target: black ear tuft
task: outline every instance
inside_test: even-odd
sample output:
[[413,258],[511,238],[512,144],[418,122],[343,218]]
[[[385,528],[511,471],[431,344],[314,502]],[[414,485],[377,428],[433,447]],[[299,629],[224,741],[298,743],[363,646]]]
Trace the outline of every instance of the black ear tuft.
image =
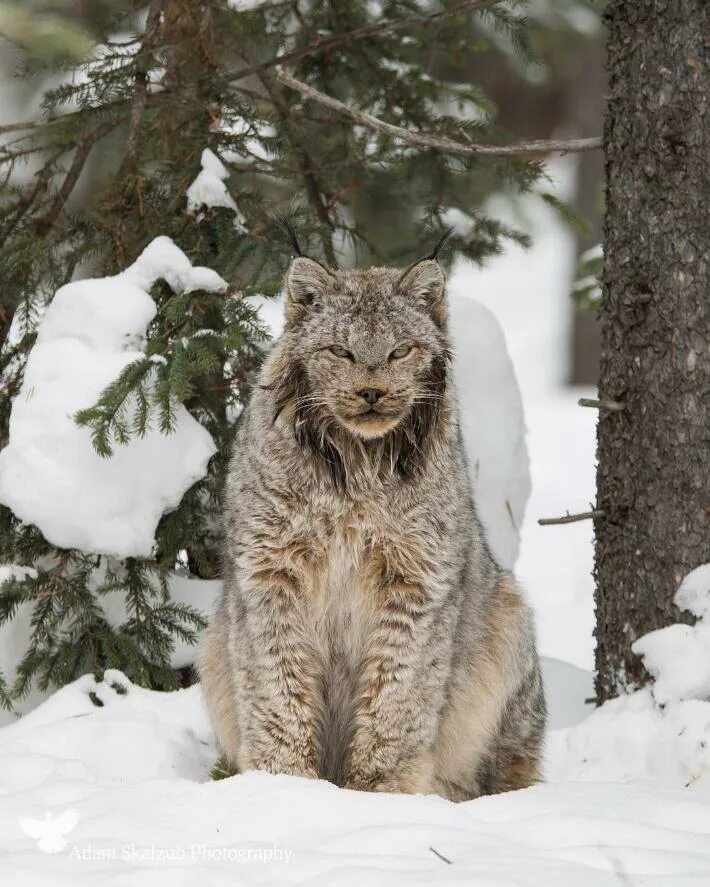
[[427,257],[429,260],[438,261],[438,255],[450,237],[454,230],[454,228],[450,226],[443,234],[435,246],[431,254]]
[[274,216],[274,222],[288,237],[297,256],[301,257],[303,254],[295,231],[288,218],[285,214],[278,214]]

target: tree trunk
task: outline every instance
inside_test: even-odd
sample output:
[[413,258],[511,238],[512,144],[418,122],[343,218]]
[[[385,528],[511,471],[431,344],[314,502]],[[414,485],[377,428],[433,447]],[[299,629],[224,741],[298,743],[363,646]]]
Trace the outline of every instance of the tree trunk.
[[682,578],[693,568],[710,560],[710,71],[709,62],[710,4],[705,0],[612,0],[607,11],[608,36],[609,98],[605,127],[607,190],[603,300],[601,305],[602,345],[600,396],[624,403],[624,412],[601,413],[598,428],[598,507],[606,516],[596,521],[597,700],[601,702],[620,693],[628,684],[646,679],[640,661],[631,653],[631,642],[647,632],[680,620],[672,599]]

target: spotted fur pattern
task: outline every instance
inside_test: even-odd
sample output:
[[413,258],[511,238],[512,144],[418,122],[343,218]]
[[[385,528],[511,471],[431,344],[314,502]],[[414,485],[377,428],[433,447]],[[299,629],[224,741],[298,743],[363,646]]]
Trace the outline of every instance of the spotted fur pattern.
[[[404,271],[386,268],[334,273],[307,258],[296,258],[287,274],[287,326],[268,358],[238,433],[226,491],[224,593],[201,650],[200,678],[222,752],[235,770],[259,769],[326,779],[353,789],[437,793],[456,801],[533,784],[537,779],[545,708],[531,616],[512,575],[500,568],[491,555],[475,511],[464,458],[451,379],[444,281],[438,262],[428,259]],[[373,407],[363,397],[367,390],[380,393]]]

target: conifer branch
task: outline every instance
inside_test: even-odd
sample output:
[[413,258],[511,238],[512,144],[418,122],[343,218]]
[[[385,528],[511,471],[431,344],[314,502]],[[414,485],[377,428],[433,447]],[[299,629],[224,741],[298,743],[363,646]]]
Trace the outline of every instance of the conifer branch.
[[473,12],[499,3],[502,0],[466,0],[453,7],[430,14],[419,14],[397,19],[383,21],[349,31],[322,37],[307,45],[296,48],[259,63],[252,64],[242,69],[226,74],[229,79],[241,79],[248,76],[262,74],[271,68],[309,56],[343,47],[367,38],[419,27],[428,27],[439,22],[459,16],[467,12]]
[[0,135],[37,128],[43,124],[28,121],[26,122],[22,122],[0,125]]
[[53,225],[76,185],[83,170],[94,145],[104,137],[118,125],[116,120],[106,122],[79,141],[74,157],[65,178],[46,212],[35,219],[34,223],[36,231],[40,234],[45,234]]
[[34,186],[26,191],[15,204],[6,209],[0,230],[0,248],[4,245],[6,238],[12,234],[16,226],[33,206],[38,197],[44,194],[49,187],[54,173],[54,165],[65,152],[71,148],[71,144],[59,146],[55,152],[47,159],[42,169],[36,174]]
[[602,144],[600,137],[566,140],[538,140],[508,145],[488,145],[472,143],[461,143],[449,138],[428,133],[411,131],[379,119],[370,114],[325,94],[281,70],[277,75],[279,82],[310,99],[372,130],[401,140],[410,144],[444,153],[466,155],[511,156],[579,152],[600,149]]
[[[334,226],[317,179],[315,163],[303,140],[298,137],[294,130],[294,126],[290,118],[290,110],[273,86],[273,82],[269,77],[260,75],[259,79],[267,92],[289,135],[291,141],[298,154],[300,173],[303,178],[309,201],[322,225],[332,230]],[[337,261],[330,237],[323,235],[322,241],[325,257],[331,267],[337,267]]]
[[151,0],[148,11],[144,36],[140,50],[135,59],[136,72],[135,77],[135,83],[136,91],[132,100],[125,154],[122,166],[126,168],[132,161],[136,153],[140,127],[148,101],[149,93],[148,69],[147,60],[155,46],[159,34],[162,9],[164,0]]

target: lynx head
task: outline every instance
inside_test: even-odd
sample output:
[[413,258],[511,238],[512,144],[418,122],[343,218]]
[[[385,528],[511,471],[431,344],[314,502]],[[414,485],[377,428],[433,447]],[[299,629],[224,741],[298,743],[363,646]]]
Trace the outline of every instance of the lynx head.
[[353,452],[376,451],[387,456],[393,469],[408,475],[425,455],[426,445],[440,417],[445,394],[449,359],[446,329],[445,278],[436,257],[438,249],[431,256],[404,269],[380,268],[347,271],[331,270],[311,259],[300,256],[293,260],[286,277],[286,330],[278,347],[274,366],[277,416],[289,407],[298,441],[321,454],[335,472],[349,468],[340,464]]

